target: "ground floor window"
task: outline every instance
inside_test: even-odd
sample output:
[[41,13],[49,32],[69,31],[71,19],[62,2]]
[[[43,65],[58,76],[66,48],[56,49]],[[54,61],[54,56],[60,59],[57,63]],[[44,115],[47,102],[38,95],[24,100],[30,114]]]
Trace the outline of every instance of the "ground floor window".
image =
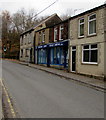
[[55,48],[50,48],[50,64],[53,64],[64,65],[64,61],[66,56],[65,57],[65,52],[63,48],[64,47],[53,47]]
[[92,44],[88,45],[83,45],[83,47],[82,51],[83,55],[82,54],[83,60],[82,58],[84,64],[85,63],[97,63],[98,61],[98,48],[97,44]]
[[21,49],[21,54],[20,52],[22,58],[23,56],[23,49]]
[[26,49],[25,52],[25,56],[28,57],[29,57],[29,49]]
[[47,62],[47,49],[39,49],[38,52],[38,64],[46,64]]

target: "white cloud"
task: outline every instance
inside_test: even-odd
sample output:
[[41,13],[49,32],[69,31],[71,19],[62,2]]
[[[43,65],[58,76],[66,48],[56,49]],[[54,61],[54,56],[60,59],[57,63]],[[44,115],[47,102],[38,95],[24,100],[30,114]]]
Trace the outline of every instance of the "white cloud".
[[[104,0],[92,0],[94,1],[88,0],[78,0],[80,1],[76,0],[58,0],[55,4],[48,9],[44,11],[41,15],[49,15],[55,13],[59,14],[60,15],[66,12],[67,9],[78,9],[80,11],[79,9],[83,10],[81,11],[95,7],[104,3],[106,1]],[[27,10],[31,9],[32,8],[33,8],[38,11],[38,12],[42,10],[49,5],[55,1],[57,0],[1,0],[0,5],[0,11],[3,10],[7,10],[11,12],[12,13],[13,13],[20,9],[21,8],[25,8]]]

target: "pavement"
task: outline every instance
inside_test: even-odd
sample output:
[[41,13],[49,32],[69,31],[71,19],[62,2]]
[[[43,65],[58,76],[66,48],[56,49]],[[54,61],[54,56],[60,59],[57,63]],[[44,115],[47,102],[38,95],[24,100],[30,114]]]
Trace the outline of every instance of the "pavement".
[[9,61],[13,61],[23,65],[28,65],[26,66],[32,67],[36,69],[42,70],[49,73],[57,75],[61,77],[63,77],[69,80],[80,83],[88,87],[94,88],[94,89],[105,92],[106,88],[106,86],[105,88],[106,82],[105,81],[93,78],[91,78],[87,76],[79,75],[74,73],[70,73],[64,70],[60,70],[55,68],[43,66],[42,65],[38,65],[29,63],[23,62],[16,60],[11,60]]

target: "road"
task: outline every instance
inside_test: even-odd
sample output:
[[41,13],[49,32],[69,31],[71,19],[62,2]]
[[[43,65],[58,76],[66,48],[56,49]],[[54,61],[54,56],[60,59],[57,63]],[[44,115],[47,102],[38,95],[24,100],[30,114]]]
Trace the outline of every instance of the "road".
[[15,103],[17,109],[21,117],[26,118],[103,118],[104,116],[104,93],[81,85],[65,79],[55,75],[50,74],[40,70],[35,69],[30,67],[15,63],[9,61],[3,60],[3,80],[8,89],[10,94],[13,98],[13,100]]

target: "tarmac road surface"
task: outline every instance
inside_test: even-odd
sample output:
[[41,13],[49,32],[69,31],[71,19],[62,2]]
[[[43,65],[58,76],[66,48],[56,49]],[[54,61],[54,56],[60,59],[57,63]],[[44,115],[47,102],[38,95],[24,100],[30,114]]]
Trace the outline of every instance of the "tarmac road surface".
[[81,85],[67,80],[64,78],[59,77],[55,75],[47,73],[43,71],[35,69],[30,67],[15,63],[5,60],[3,60],[3,81],[8,89],[8,90],[14,101],[17,109],[19,113],[22,118],[104,118],[104,93]]

